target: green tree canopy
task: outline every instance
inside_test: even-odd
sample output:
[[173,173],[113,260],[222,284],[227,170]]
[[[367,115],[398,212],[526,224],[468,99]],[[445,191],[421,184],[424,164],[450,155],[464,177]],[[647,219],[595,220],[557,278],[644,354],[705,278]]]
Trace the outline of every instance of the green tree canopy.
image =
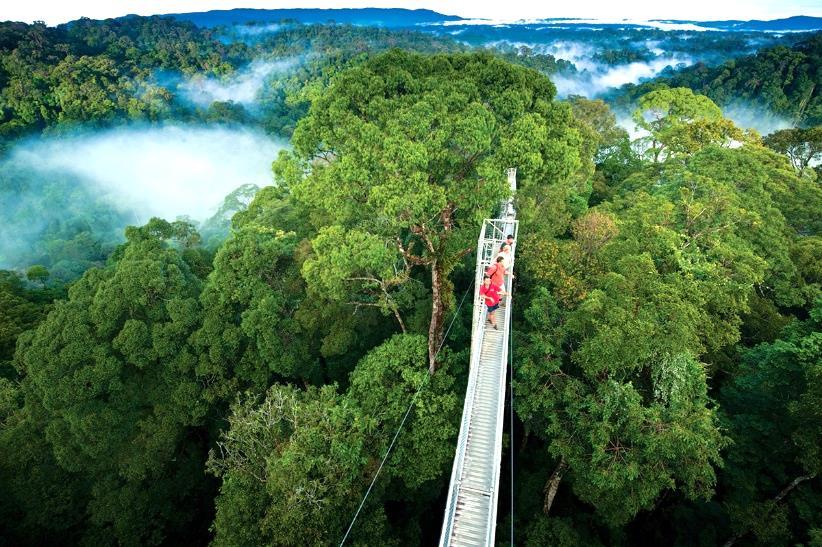
[[216,544],[324,545],[338,542],[344,534],[415,392],[420,389],[405,429],[353,529],[352,542],[400,544],[397,538],[409,534],[407,543],[420,542],[414,531],[390,530],[383,503],[401,492],[422,515],[429,508],[440,489],[429,485],[444,485],[453,453],[453,444],[457,431],[459,404],[452,391],[453,378],[444,366],[434,377],[426,373],[427,343],[422,335],[396,335],[364,356],[351,376],[351,386],[347,393],[339,395],[333,386],[300,390],[284,385],[273,385],[262,400],[252,396],[240,397],[232,407],[228,428],[209,460],[209,470],[222,478],[221,492],[217,499]]
[[50,274],[47,268],[41,265],[34,265],[29,268],[26,273],[26,276],[29,281],[40,283],[43,287],[50,276]]
[[201,283],[179,252],[156,235],[192,235],[190,228],[154,219],[146,228],[128,230],[128,242],[119,250],[112,265],[104,269],[91,269],[70,289],[68,300],[59,303],[19,349],[14,363],[23,378],[22,389],[27,409],[42,421],[49,449],[60,468],[89,485],[85,509],[91,525],[86,531],[86,539],[97,542],[113,537],[124,543],[161,543],[168,529],[178,529],[192,518],[192,512],[184,509],[202,490],[201,470],[205,454],[193,431],[202,424],[208,408],[201,398],[202,386],[196,372],[197,358],[187,340],[200,321],[199,294]]
[[792,540],[807,541],[806,537],[797,537],[792,534],[790,520],[804,521],[807,529],[819,528],[822,524],[818,513],[811,510],[822,502],[822,491],[812,482],[822,470],[822,336],[822,298],[816,302],[807,321],[794,323],[785,328],[781,337],[771,343],[764,343],[745,351],[738,375],[722,390],[723,416],[733,442],[727,453],[727,470],[724,476],[724,502],[731,519],[731,528],[737,538],[750,533],[762,544],[788,543]]
[[545,489],[555,493],[564,471],[576,496],[597,508],[597,513],[612,525],[629,521],[642,509],[651,508],[665,489],[675,489],[690,497],[709,497],[716,482],[715,470],[721,463],[720,450],[727,444],[720,432],[717,411],[708,395],[708,372],[729,374],[732,370],[715,357],[738,342],[754,291],[783,307],[803,307],[819,296],[818,273],[808,265],[818,253],[812,211],[822,204],[813,181],[796,175],[784,159],[757,145],[731,149],[710,145],[690,155],[645,168],[625,180],[618,195],[571,222],[570,239],[536,241],[519,249],[520,279],[534,287],[526,294],[525,337],[520,346],[524,358],[515,378],[519,414],[530,430],[543,437],[558,469]]
[[647,154],[656,162],[674,156],[692,153],[709,144],[727,145],[734,141],[744,141],[745,134],[729,120],[722,117],[722,111],[712,100],[703,95],[694,94],[689,88],[663,88],[648,93],[639,98],[636,110],[632,114],[637,127],[649,132],[650,136],[645,138],[648,147]]
[[[316,226],[335,226],[337,254],[354,254],[353,245],[362,243],[356,232],[369,234],[369,246],[382,245],[385,250],[361,255],[362,261],[340,268],[346,272],[346,293],[373,292],[374,287],[392,287],[416,266],[430,273],[432,306],[429,328],[429,368],[434,371],[434,356],[442,336],[445,312],[452,295],[449,273],[473,247],[480,220],[493,214],[500,200],[509,194],[504,175],[507,167],[518,167],[523,189],[568,178],[578,166],[578,133],[570,127],[570,109],[553,103],[554,87],[546,78],[533,71],[502,62],[489,55],[439,55],[427,57],[394,50],[339,74],[311,105],[308,115],[299,123],[293,137],[294,153],[282,153],[274,172],[309,207]],[[311,282],[313,262],[323,258],[309,257],[304,272]],[[391,301],[386,298],[386,309],[393,311]]]
[[208,391],[215,397],[231,399],[235,390],[255,386],[261,390],[266,389],[274,377],[310,379],[316,375],[318,363],[309,350],[310,338],[294,315],[304,297],[303,283],[293,259],[297,244],[296,235],[258,222],[247,222],[222,245],[214,260],[214,271],[210,276],[201,297],[204,310],[202,326],[193,338],[200,349],[199,372],[213,379]]
[[796,128],[780,130],[766,136],[763,140],[765,145],[788,156],[796,169],[802,171],[812,162],[818,162],[822,156],[822,125],[806,129]]

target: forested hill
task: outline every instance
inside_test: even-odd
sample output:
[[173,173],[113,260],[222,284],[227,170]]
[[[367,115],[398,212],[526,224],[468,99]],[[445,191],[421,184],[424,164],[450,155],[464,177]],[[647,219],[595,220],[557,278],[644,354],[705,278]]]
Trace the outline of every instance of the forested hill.
[[247,9],[215,10],[204,12],[170,14],[170,16],[182,21],[189,21],[204,27],[252,23],[261,23],[291,21],[307,24],[335,22],[341,24],[394,27],[410,27],[422,23],[438,23],[446,21],[458,21],[460,17],[441,14],[433,11],[422,9],[413,10],[396,8],[386,9],[376,8],[344,9],[318,9],[298,8],[296,9]]
[[734,20],[712,21],[674,20],[664,20],[661,22],[680,23],[689,23],[709,29],[721,29],[729,31],[810,31],[822,29],[822,18],[806,16],[795,16],[782,19],[768,20]]
[[652,90],[662,87],[686,87],[709,97],[722,107],[738,104],[762,107],[766,111],[788,119],[795,126],[810,127],[822,124],[822,31],[809,39],[791,48],[780,46],[760,50],[756,54],[728,61],[718,66],[711,66],[701,63],[677,70],[669,69],[660,76],[641,84],[627,84],[610,95],[617,106],[627,108],[639,97]]
[[295,25],[250,44],[237,40],[227,41],[214,29],[200,28],[189,22],[154,16],[97,21],[82,19],[58,27],[10,22],[0,23],[0,150],[8,139],[57,125],[86,124],[104,125],[125,120],[154,122],[166,119],[243,121],[248,118],[239,102],[215,101],[199,108],[181,96],[179,86],[191,77],[227,79],[254,60],[304,56],[308,62],[298,64],[294,73],[278,80],[262,100],[262,107],[276,132],[286,125],[292,127],[304,109],[285,105],[285,89],[299,87],[323,72],[324,67],[342,66],[350,59],[366,52],[398,47],[421,51],[464,50],[450,38],[410,31],[392,31],[348,25]]
[[[123,179],[120,166],[108,168],[91,180],[87,173],[105,158],[69,163],[58,169],[50,169],[57,152],[78,143],[59,139],[80,135],[92,141],[105,130],[121,129],[146,143],[159,137],[164,143],[171,134],[161,128],[176,125],[168,130],[190,138],[167,142],[181,153],[202,154],[191,135],[205,128],[214,130],[207,139],[242,140],[250,129],[266,135],[255,137],[257,145],[268,135],[276,139],[288,138],[309,106],[301,90],[319,85],[357,57],[395,47],[423,52],[456,51],[466,48],[445,37],[406,30],[394,31],[348,25],[294,25],[248,44],[240,40],[225,40],[217,31],[167,17],[131,17],[100,21],[81,19],[58,27],[10,22],[0,23],[0,212],[5,221],[0,236],[0,267],[24,270],[35,264],[49,268],[52,284],[73,280],[93,265],[101,265],[116,244],[122,242],[125,225],[151,216],[136,213],[132,201],[122,199],[122,188],[100,192],[103,181]],[[226,236],[230,217],[221,219],[219,226],[203,227],[205,238]],[[258,187],[267,184],[271,176],[267,169],[254,181]],[[238,176],[235,188],[245,182],[239,174],[225,174],[225,185]],[[219,132],[218,127],[233,127],[233,138]],[[38,145],[41,157],[33,158],[29,151]],[[184,199],[178,214],[188,214]],[[212,203],[215,211],[220,204],[221,195]],[[155,128],[151,135],[140,131]]]

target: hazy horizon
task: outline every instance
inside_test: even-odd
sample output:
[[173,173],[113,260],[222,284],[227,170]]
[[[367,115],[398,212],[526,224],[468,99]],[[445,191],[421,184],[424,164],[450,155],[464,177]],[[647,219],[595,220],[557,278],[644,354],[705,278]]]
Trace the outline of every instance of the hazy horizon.
[[309,6],[285,3],[278,5],[262,0],[210,0],[195,2],[190,0],[150,1],[126,0],[114,4],[97,0],[84,0],[65,5],[56,5],[51,2],[35,1],[4,7],[0,19],[26,22],[43,21],[49,25],[55,25],[86,17],[97,19],[113,18],[132,14],[141,15],[156,15],[238,9],[361,9],[366,8],[389,9],[425,9],[445,15],[453,15],[466,19],[484,19],[494,23],[555,18],[638,20],[688,20],[703,21],[740,20],[771,20],[799,16],[822,17],[822,4],[807,0],[795,0],[786,2],[733,0],[720,5],[706,0],[696,0],[685,5],[679,4],[662,5],[648,1],[637,2],[627,6],[596,0],[582,0],[570,6],[556,6],[546,9],[522,2],[510,2],[503,5],[482,5],[464,0],[451,1],[446,7],[440,2],[425,1],[419,2],[402,1],[342,0],[319,1]]

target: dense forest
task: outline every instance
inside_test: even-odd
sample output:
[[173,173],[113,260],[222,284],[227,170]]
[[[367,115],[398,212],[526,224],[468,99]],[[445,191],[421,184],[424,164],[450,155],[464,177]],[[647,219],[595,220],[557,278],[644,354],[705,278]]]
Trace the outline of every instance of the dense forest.
[[[351,545],[430,545],[438,540],[468,372],[472,303],[458,304],[471,287],[477,230],[508,192],[504,169],[517,167],[516,205],[520,222],[513,318],[513,431],[506,431],[504,482],[514,479],[514,514],[510,516],[507,488],[500,494],[498,544],[509,545],[509,524],[522,545],[822,545],[822,216],[819,35],[713,67],[697,65],[621,91],[607,100],[629,112],[641,135],[631,138],[605,100],[573,96],[560,100],[550,76],[576,70],[569,62],[529,48],[480,49],[431,33],[337,25],[286,24],[277,32],[259,35],[237,29],[203,28],[158,16],[60,25],[0,23],[0,197],[3,213],[0,300],[0,545],[107,544],[330,545],[341,541],[401,422],[405,425],[348,538]],[[289,146],[272,159],[272,185],[237,187],[208,221],[157,218],[134,226],[129,215],[68,176],[35,177],[16,168],[12,151],[21,142],[127,124],[243,125],[289,139]],[[258,63],[285,61],[289,69],[268,81],[254,103],[186,99],[186,86],[230,79]],[[796,126],[764,137],[734,124],[720,108],[733,98],[753,99],[796,121]],[[602,63],[631,62],[603,49]]]
[[631,105],[641,96],[660,87],[687,87],[710,98],[722,107],[740,103],[764,107],[764,111],[788,118],[794,125],[815,126],[822,124],[822,92],[819,85],[819,68],[822,64],[822,34],[818,33],[812,37],[790,48],[782,45],[762,49],[752,55],[730,60],[715,66],[702,63],[675,71],[671,69],[659,77],[641,84],[627,84],[618,93],[617,105]]

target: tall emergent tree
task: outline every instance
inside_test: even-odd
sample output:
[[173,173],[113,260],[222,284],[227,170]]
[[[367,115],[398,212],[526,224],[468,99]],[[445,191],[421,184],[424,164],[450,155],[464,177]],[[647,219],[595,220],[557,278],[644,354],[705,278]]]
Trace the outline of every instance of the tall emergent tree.
[[673,157],[691,154],[709,144],[729,145],[733,141],[741,142],[746,139],[745,133],[734,125],[732,121],[723,117],[721,109],[709,98],[703,95],[695,94],[686,87],[658,89],[639,97],[637,109],[633,113],[633,119],[637,126],[651,134],[645,139],[647,147],[646,153],[655,163]]
[[763,140],[765,145],[789,157],[794,168],[801,172],[812,163],[822,157],[822,126],[816,126],[807,129],[797,128],[783,129],[766,136]]
[[293,136],[294,152],[284,152],[275,164],[275,173],[311,211],[319,233],[314,242],[314,254],[302,269],[310,289],[338,300],[377,305],[386,313],[394,315],[403,329],[402,308],[408,300],[407,285],[415,268],[422,267],[430,276],[432,306],[428,332],[429,370],[434,371],[436,351],[442,341],[445,312],[453,296],[449,273],[472,248],[481,220],[494,213],[498,204],[509,192],[505,180],[505,167],[518,167],[523,185],[561,181],[578,169],[578,132],[571,128],[570,107],[552,102],[556,90],[547,78],[532,70],[511,65],[486,54],[422,56],[395,50],[340,73],[312,103],[308,114],[298,125]]

